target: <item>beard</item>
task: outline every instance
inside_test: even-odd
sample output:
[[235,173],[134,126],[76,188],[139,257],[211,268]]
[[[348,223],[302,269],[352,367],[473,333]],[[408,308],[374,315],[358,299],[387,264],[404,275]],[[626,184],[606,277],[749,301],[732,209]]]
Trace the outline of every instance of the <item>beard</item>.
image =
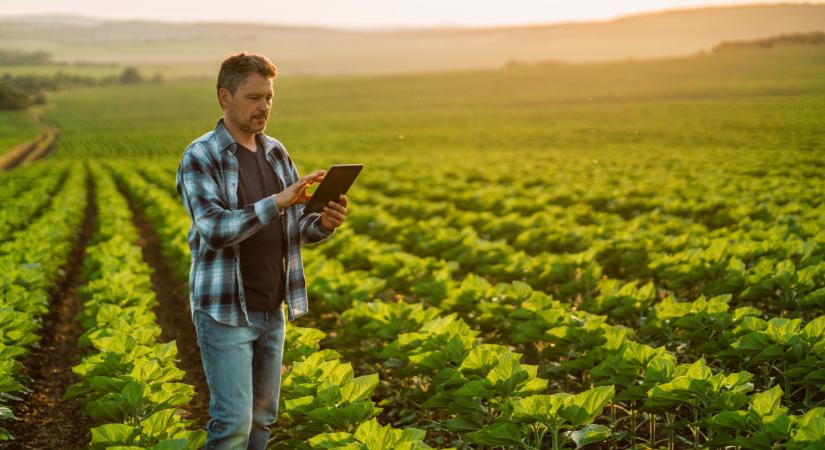
[[[234,112],[230,110],[228,114],[233,123],[241,130],[247,133],[253,134],[265,130],[267,123],[267,114],[255,113],[248,119],[241,118]],[[263,119],[262,121],[256,119]]]

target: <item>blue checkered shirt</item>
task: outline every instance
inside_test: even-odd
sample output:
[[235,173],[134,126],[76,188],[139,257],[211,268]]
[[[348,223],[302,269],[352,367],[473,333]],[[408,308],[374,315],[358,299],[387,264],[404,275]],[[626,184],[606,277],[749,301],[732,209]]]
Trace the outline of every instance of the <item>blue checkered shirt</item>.
[[[271,220],[278,220],[283,214],[286,249],[285,297],[289,322],[309,312],[300,248],[301,244],[323,241],[333,234],[322,226],[319,213],[311,213],[299,221],[305,205],[296,204],[280,210],[272,195],[251,204],[239,206],[237,197],[238,165],[235,154],[238,145],[226,128],[221,117],[217,122],[215,129],[194,140],[185,150],[181,158],[176,177],[177,191],[192,221],[188,236],[188,244],[192,255],[189,280],[191,315],[197,310],[204,311],[217,321],[234,326],[248,326],[250,322],[247,313],[240,270],[239,242],[255,233]],[[299,180],[299,175],[283,144],[261,132],[256,135],[265,151],[266,158],[277,176],[288,186]]]

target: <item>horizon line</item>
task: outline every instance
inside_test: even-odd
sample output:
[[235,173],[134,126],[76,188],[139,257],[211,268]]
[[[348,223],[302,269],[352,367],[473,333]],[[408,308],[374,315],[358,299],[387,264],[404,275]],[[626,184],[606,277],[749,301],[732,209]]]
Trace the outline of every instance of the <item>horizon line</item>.
[[446,23],[431,25],[401,24],[367,25],[342,25],[259,21],[247,20],[228,20],[196,19],[188,20],[138,17],[130,18],[97,16],[79,13],[52,12],[15,14],[0,14],[0,20],[11,19],[60,18],[75,18],[103,22],[161,23],[175,25],[222,24],[243,24],[282,27],[287,28],[309,28],[356,32],[383,32],[432,30],[460,30],[464,31],[498,29],[559,26],[595,23],[606,23],[638,17],[661,14],[707,10],[760,7],[797,6],[825,6],[825,0],[789,1],[776,2],[770,1],[747,3],[708,3],[707,5],[664,8],[617,15],[606,18],[574,19],[551,22],[525,22],[498,24],[454,24]]

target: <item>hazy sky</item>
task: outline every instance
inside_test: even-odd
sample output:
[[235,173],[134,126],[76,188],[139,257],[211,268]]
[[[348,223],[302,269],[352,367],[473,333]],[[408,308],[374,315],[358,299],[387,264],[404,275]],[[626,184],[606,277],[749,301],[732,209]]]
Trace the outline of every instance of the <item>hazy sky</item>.
[[450,25],[468,26],[558,22],[606,19],[646,11],[713,5],[725,5],[755,3],[790,3],[784,2],[733,0],[712,1],[704,0],[289,0],[196,1],[192,0],[132,0],[122,1],[100,0],[0,0],[0,15],[59,13],[81,14],[104,18],[133,19],[131,18],[175,21],[220,20],[268,22],[273,23],[320,25],[346,27],[427,26]]

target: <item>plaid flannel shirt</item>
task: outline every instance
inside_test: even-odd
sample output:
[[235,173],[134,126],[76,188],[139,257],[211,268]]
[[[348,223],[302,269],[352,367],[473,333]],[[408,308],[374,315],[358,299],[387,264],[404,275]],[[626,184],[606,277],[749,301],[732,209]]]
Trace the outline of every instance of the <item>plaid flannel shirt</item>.
[[[245,326],[249,324],[240,271],[239,243],[259,230],[270,221],[284,219],[286,269],[285,293],[289,322],[309,312],[306,287],[300,250],[301,244],[323,241],[333,234],[322,226],[319,213],[312,213],[300,220],[305,205],[296,204],[280,210],[273,197],[269,196],[251,204],[238,206],[237,190],[238,180],[238,164],[235,155],[238,145],[226,128],[221,117],[217,122],[215,129],[194,140],[185,150],[181,158],[176,177],[176,189],[192,221],[188,236],[188,244],[192,255],[189,281],[191,314],[194,321],[194,310],[204,311],[219,322],[235,326]],[[299,181],[299,175],[283,144],[261,132],[256,135],[265,151],[266,158],[279,179],[287,186]]]

